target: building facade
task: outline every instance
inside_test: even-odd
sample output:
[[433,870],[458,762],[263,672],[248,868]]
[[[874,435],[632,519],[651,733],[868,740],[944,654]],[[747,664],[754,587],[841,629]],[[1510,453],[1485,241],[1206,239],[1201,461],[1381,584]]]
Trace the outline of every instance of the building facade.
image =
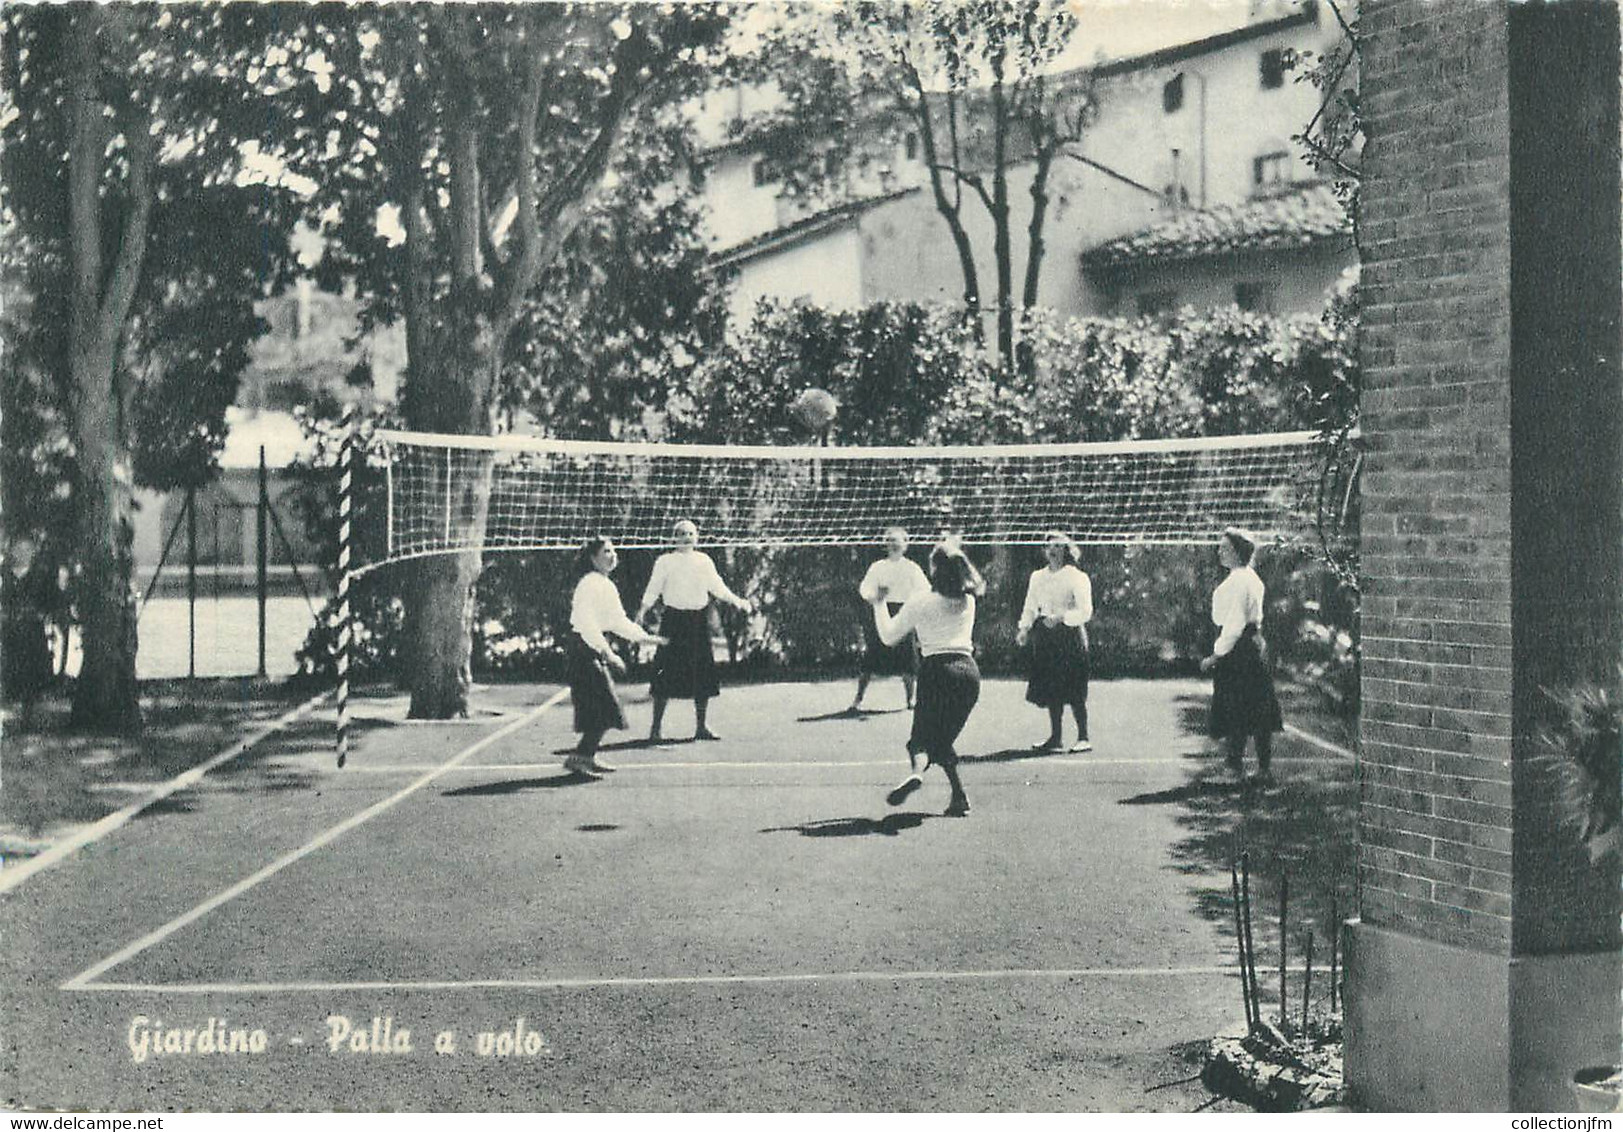
[[[1322,105],[1321,91],[1303,78],[1303,57],[1331,52],[1346,33],[1321,3],[1254,5],[1247,23],[1230,31],[1060,76],[1057,87],[1087,84],[1098,104],[1096,119],[1050,170],[1039,303],[1063,315],[1139,315],[1190,306],[1239,306],[1282,313],[1319,309],[1326,289],[1357,259],[1345,210],[1306,160],[1298,141]],[[713,150],[705,187],[717,259],[737,269],[735,311],[746,312],[760,297],[801,298],[847,308],[877,301],[961,302],[965,286],[956,251],[932,197],[918,139],[906,136],[841,179],[838,200],[811,202],[786,196],[757,153],[737,144]],[[1024,278],[1034,165],[1028,160],[1009,167],[1014,280]],[[992,223],[985,209],[971,198],[962,213],[975,250],[982,307],[996,303]],[[729,111],[742,116],[750,112],[741,97]]]

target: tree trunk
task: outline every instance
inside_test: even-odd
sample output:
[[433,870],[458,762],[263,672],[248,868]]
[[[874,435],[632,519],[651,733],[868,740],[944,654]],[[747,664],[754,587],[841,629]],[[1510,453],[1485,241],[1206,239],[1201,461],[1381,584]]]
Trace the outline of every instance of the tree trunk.
[[[443,719],[466,715],[472,680],[471,666],[477,581],[482,571],[482,555],[476,550],[425,558],[415,566],[415,584],[407,597],[408,637],[412,645],[407,661],[407,683],[411,693],[410,718]],[[409,416],[416,426],[452,434],[489,435],[489,392],[499,360],[487,335],[466,348],[435,353],[432,361],[408,380],[408,396],[414,403]],[[490,458],[474,460],[475,453],[466,453],[446,471],[447,508],[456,541],[476,547],[482,544],[487,520],[493,468]],[[478,328],[469,320],[450,319],[443,328],[454,338],[476,335]],[[457,358],[471,359],[465,367],[454,364]],[[457,374],[469,375],[465,383],[456,382]],[[470,375],[479,373],[488,375],[484,381]]]
[[70,722],[75,729],[132,734],[142,725],[136,676],[137,612],[133,591],[133,490],[127,393],[118,370],[118,351],[143,260],[153,192],[150,179],[153,154],[149,123],[143,114],[128,115],[122,123],[129,170],[124,193],[124,221],[112,266],[103,270],[104,204],[120,197],[104,190],[104,163],[110,128],[98,84],[102,78],[98,41],[104,14],[93,5],[76,9],[69,44],[74,72],[66,101],[69,135],[69,225],[71,295],[68,334],[70,424],[77,463],[75,503],[79,527],[81,572],[77,585],[83,661],[74,691]]
[[482,566],[481,554],[471,553],[423,558],[414,565],[416,577],[408,605],[409,631],[413,646],[409,660],[410,717],[417,719],[446,719],[467,715],[471,683],[472,633],[476,586]]
[[[1043,235],[1049,198],[1046,185],[1055,155],[1055,149],[1044,147],[1038,151],[1031,185],[1032,209],[1028,232],[1029,242],[1021,309],[1023,313],[1031,311],[1038,303],[1041,266],[1046,249]],[[1020,373],[1027,378],[1034,378],[1036,369],[1035,354],[1029,342],[1022,341],[1018,352]]]
[[114,363],[112,347],[96,342],[88,350],[74,349],[71,362],[74,388],[79,397],[73,419],[78,469],[76,503],[79,514],[81,572],[76,585],[83,660],[74,688],[70,723],[77,730],[124,734],[137,733],[142,723],[136,674],[137,636],[137,607],[131,584],[133,573],[133,497],[127,446],[121,443],[123,424],[107,401]]
[[991,213],[994,226],[994,247],[998,292],[998,310],[997,327],[999,360],[1005,372],[1012,372],[1015,363],[1014,349],[1012,263],[1012,245],[1007,173],[1007,142],[1008,118],[1002,79],[1000,72],[993,84],[994,123],[993,188]]
[[[922,81],[915,70],[910,70],[909,75],[917,101],[909,111],[918,125],[930,179],[933,198],[937,210],[947,225],[956,250],[962,276],[965,314],[970,321],[977,344],[983,343],[984,331],[981,321],[981,305],[977,270],[972,243],[961,218],[961,205],[948,197],[944,180],[939,146]],[[953,147],[952,167],[957,170],[960,157],[956,150],[956,131],[950,130]],[[909,105],[903,95],[903,106],[908,109]],[[955,106],[949,103],[949,113],[954,112]]]

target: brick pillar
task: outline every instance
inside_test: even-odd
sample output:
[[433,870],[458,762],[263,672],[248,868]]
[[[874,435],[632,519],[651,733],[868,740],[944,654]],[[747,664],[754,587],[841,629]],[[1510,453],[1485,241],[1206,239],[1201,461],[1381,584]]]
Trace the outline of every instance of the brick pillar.
[[1572,1069],[1617,1060],[1619,1045],[1619,875],[1596,868],[1555,819],[1549,780],[1530,761],[1548,687],[1616,665],[1623,639],[1623,195],[1619,116],[1619,7],[1609,0],[1514,4],[1476,0],[1365,0],[1361,83],[1368,135],[1361,203],[1364,314],[1363,651],[1359,842],[1359,916],[1349,936],[1347,1071],[1356,1102],[1369,1108],[1413,1110],[1569,1110]]

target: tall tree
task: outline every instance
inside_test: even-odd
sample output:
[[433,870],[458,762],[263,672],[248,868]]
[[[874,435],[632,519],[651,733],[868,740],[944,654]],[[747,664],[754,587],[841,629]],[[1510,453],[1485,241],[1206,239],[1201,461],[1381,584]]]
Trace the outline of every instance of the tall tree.
[[[675,94],[682,82],[700,76],[724,22],[722,9],[699,5],[590,4],[317,6],[288,40],[290,52],[305,54],[311,78],[283,151],[295,167],[317,179],[312,211],[329,218],[335,242],[321,265],[329,283],[348,275],[367,298],[367,321],[404,319],[408,359],[401,408],[409,427],[440,432],[489,434],[498,420],[506,361],[535,287],[599,195],[629,125],[644,106]],[[483,561],[477,551],[419,560],[408,604],[410,711],[415,718],[445,718],[467,711],[475,588]],[[452,506],[468,520],[469,543],[479,542],[488,506],[489,477],[476,475],[457,485]],[[379,215],[395,219],[398,232],[380,232]]]
[[[1050,174],[1056,157],[1079,140],[1096,111],[1094,85],[1086,72],[1057,75],[1054,68],[1077,28],[1074,6],[1059,0],[867,0],[827,10],[807,9],[765,37],[756,78],[770,78],[785,98],[755,129],[820,137],[836,148],[892,147],[904,131],[917,138],[935,208],[948,228],[962,274],[965,313],[981,333],[983,298],[979,264],[989,262],[994,274],[997,350],[1005,370],[1030,373],[1031,356],[1017,352],[1017,314],[1039,304]],[[1014,269],[1016,240],[1011,173],[1030,166],[1025,271],[1017,286]],[[964,210],[967,201],[978,201],[992,225],[989,260],[979,259]],[[816,167],[839,166],[824,159]]]
[[[77,533],[75,600],[84,656],[74,691],[72,721],[80,728],[131,732],[141,721],[136,678],[136,610],[131,584],[137,418],[164,420],[174,406],[170,398],[142,399],[142,387],[170,380],[171,393],[212,375],[217,396],[191,399],[192,408],[214,407],[194,423],[202,440],[193,451],[206,465],[221,440],[218,423],[256,326],[250,303],[273,280],[286,244],[277,239],[276,192],[245,185],[245,140],[261,130],[276,63],[263,49],[263,15],[250,7],[68,5],[10,7],[5,14],[3,171],[8,190],[5,220],[35,251],[22,278],[12,278],[42,316],[32,323],[33,359],[55,384],[49,408],[59,416],[68,444],[69,502]],[[154,349],[153,319],[162,308],[191,310],[189,347]]]

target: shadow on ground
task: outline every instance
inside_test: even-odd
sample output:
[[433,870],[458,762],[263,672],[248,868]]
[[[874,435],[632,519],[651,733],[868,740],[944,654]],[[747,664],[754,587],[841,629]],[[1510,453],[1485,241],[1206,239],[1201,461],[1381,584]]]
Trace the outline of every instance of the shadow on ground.
[[509,795],[529,790],[565,788],[593,783],[596,779],[588,775],[566,772],[550,776],[507,780],[486,783],[444,791],[442,797],[483,797]]
[[1070,754],[1066,749],[1041,748],[1029,746],[1023,746],[975,755],[961,755],[960,761],[966,763],[999,763],[1041,759]]
[[796,825],[761,829],[761,833],[795,832],[807,837],[897,836],[904,830],[916,829],[936,815],[913,812],[887,814],[884,818],[854,817],[816,820]]
[[871,716],[881,716],[901,713],[910,710],[906,708],[875,709],[869,708],[853,709],[849,707],[820,714],[796,717],[796,722],[805,723],[828,722],[834,721],[861,722]]
[[[1354,840],[1359,798],[1352,760],[1323,756],[1285,735],[1276,738],[1273,781],[1258,781],[1253,753],[1247,750],[1247,780],[1237,782],[1213,744],[1209,758],[1191,760],[1185,766],[1186,782],[1176,787],[1119,799],[1118,805],[1176,807],[1176,822],[1182,834],[1171,850],[1171,868],[1199,880],[1189,892],[1197,911],[1232,939],[1235,916],[1229,866],[1241,852],[1248,855],[1253,919],[1259,966],[1278,962],[1280,893],[1288,889],[1288,933],[1293,964],[1301,959],[1303,933],[1312,929],[1321,961],[1327,955],[1333,922],[1353,916]],[[1192,737],[1206,734],[1208,697],[1190,694],[1177,698],[1181,730]]]

